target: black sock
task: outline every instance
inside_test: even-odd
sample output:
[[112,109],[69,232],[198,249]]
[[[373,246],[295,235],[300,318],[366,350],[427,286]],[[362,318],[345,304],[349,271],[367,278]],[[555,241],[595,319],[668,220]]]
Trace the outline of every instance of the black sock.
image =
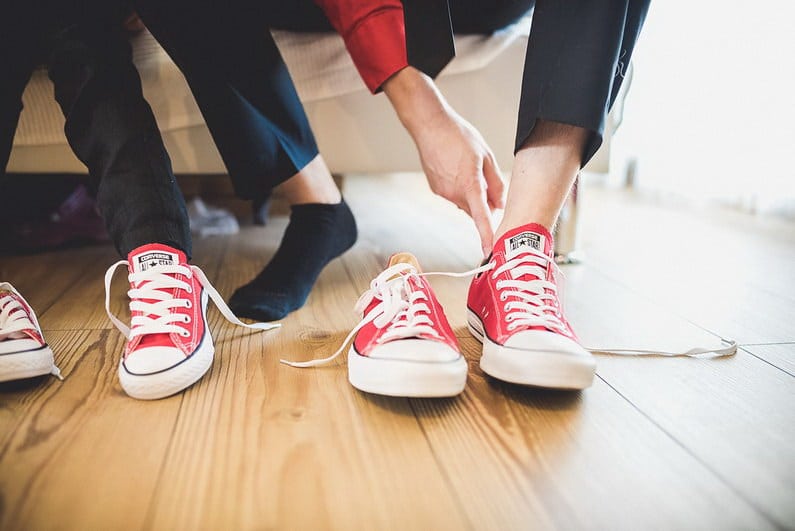
[[357,230],[354,216],[343,199],[339,204],[305,204],[293,206],[289,223],[277,252],[259,275],[249,283],[237,289],[230,300],[230,308],[239,316],[264,321],[278,320],[302,306],[322,269],[333,259],[351,247],[357,239]]

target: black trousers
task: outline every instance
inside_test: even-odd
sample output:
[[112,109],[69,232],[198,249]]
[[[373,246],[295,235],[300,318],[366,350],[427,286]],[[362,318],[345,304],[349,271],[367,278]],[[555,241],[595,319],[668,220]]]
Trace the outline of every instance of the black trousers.
[[170,162],[150,107],[143,98],[139,76],[132,62],[131,49],[120,27],[124,12],[119,4],[100,2],[83,12],[68,2],[21,2],[5,11],[0,19],[0,166],[4,178],[14,135],[22,107],[21,96],[33,71],[39,64],[46,63],[55,88],[55,97],[64,114],[67,140],[77,156],[87,167],[97,194],[97,203],[116,248],[123,256],[139,245],[155,242],[171,245],[191,254],[191,242],[189,224],[183,197],[174,179]]
[[449,0],[453,30],[457,33],[491,33],[515,21],[533,9],[532,26],[525,60],[515,144],[516,152],[526,142],[538,120],[547,120],[581,127],[591,132],[582,156],[582,165],[586,164],[601,145],[607,114],[615,101],[648,10],[650,0],[474,0]]
[[650,0],[536,0],[531,31],[525,61],[515,147],[517,152],[527,140],[538,120],[547,120],[578,126],[591,132],[581,159],[583,166],[593,156],[601,144],[607,115],[617,96],[648,10]]

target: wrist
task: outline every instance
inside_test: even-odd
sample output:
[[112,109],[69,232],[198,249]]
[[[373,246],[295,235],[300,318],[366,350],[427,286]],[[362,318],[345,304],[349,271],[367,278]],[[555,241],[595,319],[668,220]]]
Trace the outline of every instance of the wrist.
[[439,92],[431,78],[413,67],[409,66],[401,70],[388,79],[383,86],[383,90],[389,99],[401,122],[413,138],[417,138],[428,125],[447,117],[449,108],[443,97]]

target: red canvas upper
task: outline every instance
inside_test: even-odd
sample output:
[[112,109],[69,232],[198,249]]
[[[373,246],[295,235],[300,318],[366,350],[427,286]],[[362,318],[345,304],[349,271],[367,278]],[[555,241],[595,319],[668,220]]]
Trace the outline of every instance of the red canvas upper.
[[[177,347],[187,356],[191,355],[201,342],[206,330],[206,325],[202,313],[202,297],[203,289],[197,277],[177,274],[170,275],[191,285],[191,292],[178,288],[164,290],[175,298],[188,299],[191,303],[191,308],[173,308],[170,313],[181,313],[191,318],[189,323],[175,323],[180,327],[188,331],[189,337],[184,337],[177,333],[169,333],[151,334],[135,337],[129,341],[125,350],[125,358],[133,351],[140,348],[155,346]],[[149,244],[136,248],[128,254],[128,268],[130,273],[144,271],[156,265],[169,265],[176,264],[189,267],[185,254],[179,250],[163,244]],[[145,286],[146,282],[130,286],[134,288]],[[156,301],[143,299],[144,303]],[[134,311],[132,315],[140,315],[140,312]]]
[[[505,311],[505,303],[511,299],[497,289],[497,282],[501,280],[534,280],[539,277],[527,274],[514,278],[510,269],[493,278],[495,271],[511,260],[521,260],[523,256],[528,255],[531,248],[544,253],[551,260],[545,269],[546,274],[543,279],[555,283],[553,244],[553,237],[546,228],[538,224],[528,224],[516,228],[504,234],[495,244],[490,261],[494,262],[494,268],[475,277],[470,286],[467,303],[468,309],[476,314],[483,324],[486,336],[494,342],[501,345],[505,343],[509,337],[524,330],[547,330],[558,333],[562,332],[541,326],[518,326],[509,331],[506,316],[511,312]],[[569,324],[563,316],[559,298],[555,297],[551,303],[559,313],[559,318],[566,327],[562,334],[577,340]]]
[[[442,342],[456,351],[460,350],[454,333],[436,296],[426,278],[411,274],[405,274],[410,292],[421,291],[425,294],[426,300],[422,301],[427,305],[429,310],[428,314],[433,324],[433,329],[439,334],[439,338],[426,333],[421,333],[413,338]],[[367,357],[375,346],[380,345],[379,340],[389,330],[389,326],[379,328],[371,321],[360,329],[355,338],[353,344],[357,353]],[[418,273],[421,272],[413,256],[406,253],[400,253],[391,257],[388,267],[404,261],[414,265]],[[375,296],[368,306],[364,311],[364,315],[369,314],[382,300]],[[392,339],[387,341],[399,341],[402,339]]]

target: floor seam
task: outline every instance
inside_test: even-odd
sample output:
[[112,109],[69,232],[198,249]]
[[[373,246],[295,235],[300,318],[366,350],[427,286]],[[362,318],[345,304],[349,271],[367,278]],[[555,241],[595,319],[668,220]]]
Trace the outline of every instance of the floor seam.
[[721,474],[706,462],[692,450],[667,430],[659,423],[599,374],[595,375],[634,409],[644,418],[659,430],[667,437],[694,459],[733,493],[746,503],[763,518],[777,528],[784,528],[781,524],[753,501],[749,499]]

